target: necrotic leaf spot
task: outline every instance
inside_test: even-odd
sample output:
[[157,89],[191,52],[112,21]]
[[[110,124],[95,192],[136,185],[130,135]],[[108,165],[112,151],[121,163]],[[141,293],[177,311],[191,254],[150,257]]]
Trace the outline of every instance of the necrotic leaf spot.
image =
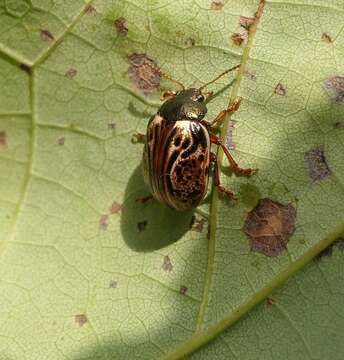
[[243,229],[244,232],[248,237],[250,241],[250,247],[252,251],[259,252],[270,257],[279,255],[287,246],[287,244],[295,229],[296,210],[291,204],[285,205],[267,198],[265,198],[260,200],[255,208],[248,213]]
[[128,74],[129,78],[136,87],[143,92],[147,93],[152,91],[160,86],[160,82],[161,76],[160,70],[156,62],[143,53],[133,53],[129,58],[130,65],[128,69]]
[[325,156],[323,148],[319,146],[305,153],[305,154],[304,158],[308,166],[309,171],[309,175],[312,181],[314,182],[322,180],[330,176],[331,172],[328,166]]

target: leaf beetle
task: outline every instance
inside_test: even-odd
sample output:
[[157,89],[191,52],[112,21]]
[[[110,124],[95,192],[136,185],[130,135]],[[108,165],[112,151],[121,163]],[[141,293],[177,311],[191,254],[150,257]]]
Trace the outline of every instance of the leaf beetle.
[[202,92],[204,88],[228,73],[240,67],[240,64],[226,70],[211,81],[198,88],[185,88],[183,84],[161,72],[162,76],[178,84],[183,89],[177,92],[173,91],[166,91],[161,98],[164,102],[155,115],[150,118],[146,134],[138,133],[134,135],[138,141],[144,142],[143,161],[143,168],[144,178],[151,191],[151,195],[138,200],[144,202],[152,198],[164,204],[179,211],[185,211],[197,207],[205,196],[207,192],[209,176],[209,166],[214,162],[214,185],[219,192],[226,194],[229,198],[234,199],[234,194],[223,187],[220,182],[219,167],[216,154],[211,151],[211,143],[220,146],[224,152],[234,173],[238,175],[250,176],[257,170],[249,168],[240,168],[227,148],[213,132],[213,126],[221,123],[227,115],[233,114],[240,106],[240,99],[234,100],[227,109],[223,110],[210,122],[203,120],[207,112],[206,102],[213,92]]

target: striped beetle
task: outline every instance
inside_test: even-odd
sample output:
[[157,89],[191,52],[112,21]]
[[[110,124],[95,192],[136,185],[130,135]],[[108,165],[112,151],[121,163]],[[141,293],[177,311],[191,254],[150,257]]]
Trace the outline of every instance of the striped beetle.
[[229,72],[241,66],[237,65],[223,72],[213,80],[198,88],[185,88],[183,84],[162,73],[164,77],[180,85],[182,90],[177,92],[167,91],[162,95],[162,100],[167,99],[149,121],[146,135],[138,133],[134,135],[138,140],[144,142],[143,164],[144,178],[151,191],[151,195],[138,200],[144,202],[153,198],[170,207],[180,211],[184,211],[197,207],[206,194],[208,185],[210,163],[214,163],[214,185],[219,192],[224,193],[231,199],[235,199],[234,194],[226,189],[220,184],[219,167],[216,154],[210,151],[211,143],[221,147],[225,154],[234,173],[238,175],[250,176],[257,170],[249,168],[240,168],[226,147],[216,135],[212,133],[213,126],[220,123],[226,116],[234,113],[240,107],[240,99],[234,100],[226,109],[221,111],[211,123],[203,119],[207,111],[206,105],[208,98],[212,96],[213,92],[201,92],[204,88]]

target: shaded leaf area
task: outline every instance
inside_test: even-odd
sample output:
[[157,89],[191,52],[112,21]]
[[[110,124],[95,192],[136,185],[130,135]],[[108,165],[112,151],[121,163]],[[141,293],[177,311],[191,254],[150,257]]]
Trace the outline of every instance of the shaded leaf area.
[[[253,166],[259,169],[257,174],[248,180],[232,176],[223,168],[222,182],[235,191],[243,201],[239,201],[237,205],[230,205],[224,198],[219,198],[217,217],[217,229],[214,236],[213,276],[209,289],[209,299],[204,318],[205,326],[217,323],[225,318],[230,323],[235,316],[235,310],[244,308],[253,299],[264,293],[265,286],[285,272],[296,270],[301,260],[313,256],[317,246],[324,247],[329,240],[337,236],[344,230],[342,214],[344,203],[343,179],[344,171],[340,152],[342,148],[343,129],[335,124],[344,117],[344,109],[323,86],[323,81],[335,74],[341,74],[344,68],[343,48],[344,36],[339,18],[343,16],[344,7],[341,1],[332,7],[311,6],[311,1],[283,3],[279,1],[267,2],[254,41],[238,93],[243,99],[241,108],[232,118],[237,121],[235,130],[236,156],[242,166]],[[243,224],[249,212],[258,204],[258,198],[291,205],[296,211],[295,231],[289,240],[286,251],[274,258],[248,251],[249,240],[242,231]],[[330,44],[321,40],[322,33],[326,28],[337,40]],[[315,149],[321,149],[321,155],[310,162],[309,155],[317,153]],[[317,174],[316,182],[313,174]]]
[[238,323],[226,331],[214,341],[189,358],[193,359],[265,359],[269,360],[284,359],[342,359],[344,351],[344,345],[341,340],[344,327],[342,312],[344,304],[344,281],[343,248],[339,243],[331,249],[331,256],[324,257],[319,261],[313,261],[295,276],[290,279],[279,289],[275,291],[263,302]]
[[[250,45],[249,35],[239,44],[233,43],[233,35],[251,26],[256,11],[259,1],[249,0],[220,5],[206,0],[193,2],[147,1],[118,2],[99,0],[91,2],[0,1],[0,142],[0,232],[0,293],[1,353],[8,359],[80,359],[133,358],[154,359],[170,354],[202,329],[205,333],[220,321],[230,322],[237,309],[262,297],[262,290],[287,270],[297,270],[295,262],[329,242],[341,230],[344,194],[341,182],[344,176],[342,157],[343,108],[332,92],[324,86],[324,80],[343,75],[343,35],[341,31],[342,3],[324,9],[321,4],[268,2],[249,55],[242,56],[244,49]],[[222,182],[238,194],[237,204],[221,197],[212,201],[210,241],[207,236],[208,223],[190,213],[178,214],[155,203],[137,203],[137,199],[148,195],[139,166],[142,156],[142,146],[131,143],[132,132],[145,130],[148,119],[157,109],[161,92],[176,86],[161,79],[159,91],[155,90],[158,79],[147,76],[150,62],[188,86],[199,86],[240,61],[248,67],[232,88],[229,84],[236,73],[212,85],[215,95],[209,106],[208,120],[228,105],[229,94],[243,97],[241,109],[235,115],[230,129],[236,148],[233,154],[243,166],[259,167],[259,173],[249,180],[232,176],[224,165]],[[283,252],[274,258],[251,252],[249,240],[242,231],[245,218],[262,197],[297,209],[296,229]],[[311,163],[304,158],[313,149],[321,149],[321,159],[325,159],[329,175],[315,182],[309,175]],[[145,54],[143,67],[135,59],[134,54]],[[187,351],[195,350],[201,344],[196,341]],[[333,41],[322,41],[324,31]]]

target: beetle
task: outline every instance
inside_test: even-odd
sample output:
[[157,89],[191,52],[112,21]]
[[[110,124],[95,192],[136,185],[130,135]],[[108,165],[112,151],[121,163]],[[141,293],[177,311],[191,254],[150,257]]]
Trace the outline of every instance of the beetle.
[[231,199],[235,199],[234,194],[223,187],[220,182],[219,167],[216,154],[211,151],[211,143],[220,146],[224,152],[234,173],[238,175],[250,176],[257,170],[239,167],[227,148],[213,132],[213,127],[223,121],[225,117],[232,114],[239,108],[241,100],[237,99],[230,103],[227,109],[222,110],[211,123],[204,119],[207,112],[207,100],[212,96],[213,92],[202,92],[204,88],[226,74],[240,67],[240,64],[226,70],[214,79],[199,88],[185,88],[183,84],[173,79],[166,74],[160,73],[166,78],[177,83],[183,89],[179,91],[165,91],[161,99],[165,101],[155,114],[149,120],[146,134],[137,133],[134,135],[139,141],[144,142],[143,161],[143,172],[145,181],[151,192],[151,196],[140,199],[141,203],[153,198],[163,204],[180,211],[185,211],[197,207],[207,193],[210,165],[214,162],[214,185],[218,191],[225,194]]

